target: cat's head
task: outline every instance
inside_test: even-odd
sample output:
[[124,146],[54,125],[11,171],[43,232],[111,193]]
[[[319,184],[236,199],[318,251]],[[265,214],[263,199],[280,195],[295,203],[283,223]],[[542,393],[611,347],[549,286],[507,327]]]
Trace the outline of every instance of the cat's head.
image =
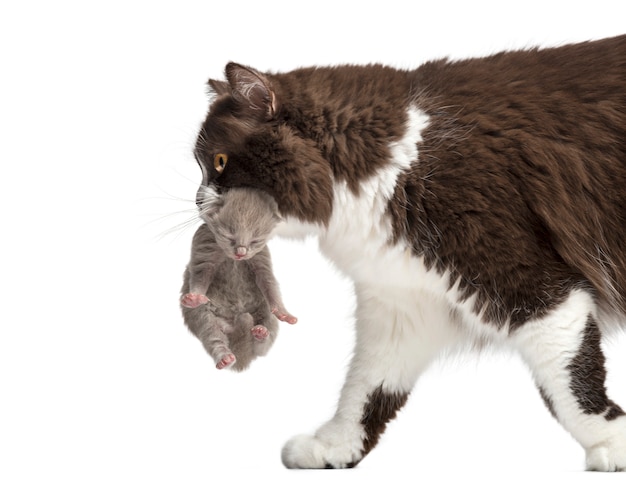
[[302,221],[321,224],[327,223],[331,213],[333,196],[331,167],[311,139],[304,138],[301,133],[287,124],[291,114],[289,97],[285,96],[279,78],[230,62],[225,69],[227,81],[210,80],[209,85],[215,98],[199,133],[194,154],[202,170],[203,179],[196,199],[200,209],[228,189],[243,187],[255,188],[272,195],[282,216],[296,218]]
[[264,248],[271,233],[280,220],[276,204],[272,197],[261,191],[249,188],[234,188],[225,192],[216,200],[215,207],[201,215],[212,231],[217,244],[229,258],[237,260],[246,260],[252,258]]

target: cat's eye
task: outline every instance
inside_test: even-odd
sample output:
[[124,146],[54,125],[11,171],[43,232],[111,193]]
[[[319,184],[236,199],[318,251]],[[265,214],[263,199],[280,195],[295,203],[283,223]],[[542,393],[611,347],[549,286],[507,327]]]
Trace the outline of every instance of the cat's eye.
[[214,167],[217,172],[221,174],[223,172],[226,165],[228,161],[228,156],[223,153],[219,153],[215,155],[214,160]]

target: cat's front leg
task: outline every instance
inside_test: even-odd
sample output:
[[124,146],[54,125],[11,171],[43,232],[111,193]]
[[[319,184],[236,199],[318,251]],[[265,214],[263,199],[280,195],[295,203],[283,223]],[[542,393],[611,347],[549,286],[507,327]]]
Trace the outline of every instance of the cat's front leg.
[[[334,417],[311,435],[296,436],[285,444],[282,453],[283,464],[289,468],[347,468],[357,465],[376,445],[388,422],[405,403],[411,390],[419,375],[438,353],[451,342],[451,331],[430,323],[436,319],[428,313],[443,310],[435,308],[427,298],[422,299],[424,309],[416,308],[415,296],[406,295],[407,303],[400,311],[398,298],[389,297],[387,302],[383,291],[372,294],[357,287],[357,331],[355,351]],[[421,316],[416,310],[423,310],[426,315]]]

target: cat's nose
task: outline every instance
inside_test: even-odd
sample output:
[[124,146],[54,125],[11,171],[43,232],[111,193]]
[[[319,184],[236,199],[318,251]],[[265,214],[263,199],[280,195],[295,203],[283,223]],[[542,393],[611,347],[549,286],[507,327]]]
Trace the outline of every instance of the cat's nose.
[[247,248],[243,246],[237,246],[235,253],[235,257],[238,259],[240,259],[246,256],[247,252]]

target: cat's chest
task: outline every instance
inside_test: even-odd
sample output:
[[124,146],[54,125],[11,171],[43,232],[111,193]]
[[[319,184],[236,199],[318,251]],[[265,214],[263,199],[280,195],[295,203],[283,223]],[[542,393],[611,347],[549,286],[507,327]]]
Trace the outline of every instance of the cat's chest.
[[459,277],[454,271],[446,270],[440,271],[426,263],[424,256],[415,255],[409,247],[401,241],[395,244],[391,243],[390,237],[376,227],[365,226],[357,230],[346,227],[342,234],[327,234],[320,237],[320,250],[345,274],[353,280],[359,303],[368,303],[375,298],[375,305],[384,305],[397,315],[410,319],[410,323],[421,321],[456,334],[460,325],[468,337],[475,339],[489,338],[495,341],[505,340],[508,329],[507,322],[495,324],[484,317],[482,309],[477,307],[477,294],[466,296],[460,287]]
[[[412,172],[414,167],[419,165],[416,143],[421,141],[421,131],[427,122],[419,111],[409,111],[407,130],[404,137],[390,146],[391,160],[376,173],[360,183],[356,193],[346,182],[335,182],[332,215],[328,225],[318,235],[320,249],[340,270],[354,281],[357,291],[365,291],[396,309],[416,318],[427,311],[433,314],[438,323],[461,323],[470,325],[480,333],[494,328],[483,321],[481,313],[475,309],[475,297],[463,295],[456,283],[458,272],[438,269],[427,263],[424,257],[416,254],[412,246],[406,238],[396,237],[389,206],[397,196],[397,186],[403,174]],[[407,220],[413,220],[417,211],[408,209]]]
[[214,299],[219,299],[219,304],[223,306],[234,306],[239,307],[262,301],[263,297],[256,283],[255,275],[247,261],[238,261],[227,259],[218,266],[212,282],[209,287],[208,296]]

